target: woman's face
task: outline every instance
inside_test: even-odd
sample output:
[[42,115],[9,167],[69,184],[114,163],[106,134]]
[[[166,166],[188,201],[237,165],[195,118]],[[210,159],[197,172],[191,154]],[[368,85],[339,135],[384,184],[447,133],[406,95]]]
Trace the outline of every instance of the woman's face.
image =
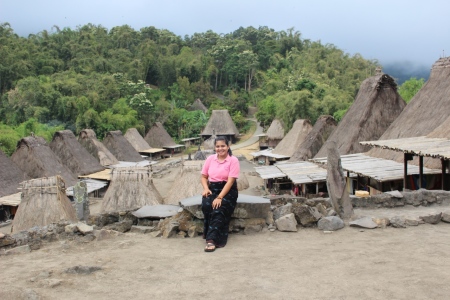
[[219,157],[224,157],[228,155],[228,151],[229,147],[226,143],[226,142],[222,140],[217,140],[215,146],[215,150]]

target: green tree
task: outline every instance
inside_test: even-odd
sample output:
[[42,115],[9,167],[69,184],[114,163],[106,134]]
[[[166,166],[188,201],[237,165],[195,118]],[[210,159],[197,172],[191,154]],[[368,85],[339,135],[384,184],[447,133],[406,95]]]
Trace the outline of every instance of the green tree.
[[422,87],[426,81],[422,78],[418,79],[414,77],[412,77],[401,85],[399,86],[398,91],[402,98],[408,103],[414,96]]

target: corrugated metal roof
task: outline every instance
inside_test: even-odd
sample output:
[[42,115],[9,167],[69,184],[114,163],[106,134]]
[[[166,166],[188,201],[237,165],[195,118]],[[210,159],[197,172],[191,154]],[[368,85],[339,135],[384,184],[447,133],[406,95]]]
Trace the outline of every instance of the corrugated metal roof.
[[440,138],[430,138],[424,136],[416,137],[387,140],[369,141],[360,142],[361,145],[368,145],[373,147],[377,147],[406,153],[411,153],[416,155],[432,157],[437,158],[442,158],[448,160],[450,159],[450,139]]
[[278,163],[274,165],[282,172],[295,184],[305,184],[326,181],[327,174],[327,170],[311,162],[305,161],[299,161],[301,162],[283,163]]
[[254,157],[264,156],[276,158],[289,158],[289,156],[282,155],[278,154],[274,154],[272,153],[273,149],[266,149],[264,150],[250,153],[250,155],[252,155]]
[[[108,182],[92,179],[88,178],[90,179],[83,179],[87,186],[87,192],[88,194],[95,191],[100,189],[106,186]],[[66,188],[66,195],[69,196],[73,196],[73,186]]]
[[287,176],[276,167],[277,166],[272,165],[271,166],[267,166],[255,167],[255,170],[259,175],[262,179],[265,179],[282,178]]
[[[341,162],[342,168],[346,171],[352,172],[361,176],[370,177],[380,182],[404,179],[404,167],[403,163],[400,163],[390,160],[372,157],[361,153],[346,155],[341,156]],[[419,167],[417,166],[408,164],[408,175],[419,174]],[[423,167],[423,174],[440,174],[441,170],[431,169]],[[326,156],[325,158],[317,158],[310,160],[312,161],[326,166],[327,160]]]

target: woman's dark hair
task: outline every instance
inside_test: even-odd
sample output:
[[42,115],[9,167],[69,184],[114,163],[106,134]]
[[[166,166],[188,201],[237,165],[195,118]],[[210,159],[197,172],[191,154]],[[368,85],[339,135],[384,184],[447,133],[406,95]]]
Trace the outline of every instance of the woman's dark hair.
[[[214,145],[216,145],[216,142],[219,141],[224,141],[227,146],[229,146],[229,140],[224,136],[217,136],[214,141]],[[228,154],[231,156],[232,156],[232,152],[230,147],[228,150]]]

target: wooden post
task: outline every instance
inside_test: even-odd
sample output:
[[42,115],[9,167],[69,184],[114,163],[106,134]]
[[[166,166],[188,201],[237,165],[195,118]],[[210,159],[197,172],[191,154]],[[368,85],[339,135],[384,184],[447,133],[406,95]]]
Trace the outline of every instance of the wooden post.
[[445,185],[446,171],[447,161],[442,158],[441,158],[442,174],[441,185],[441,189],[443,190],[445,189]]
[[404,174],[403,185],[403,189],[404,191],[407,187],[407,162],[408,160],[407,161],[408,156],[407,158],[407,153],[404,153]]
[[319,184],[317,181],[316,186],[316,196],[319,192]]
[[423,156],[419,156],[419,189],[422,188],[423,180]]

